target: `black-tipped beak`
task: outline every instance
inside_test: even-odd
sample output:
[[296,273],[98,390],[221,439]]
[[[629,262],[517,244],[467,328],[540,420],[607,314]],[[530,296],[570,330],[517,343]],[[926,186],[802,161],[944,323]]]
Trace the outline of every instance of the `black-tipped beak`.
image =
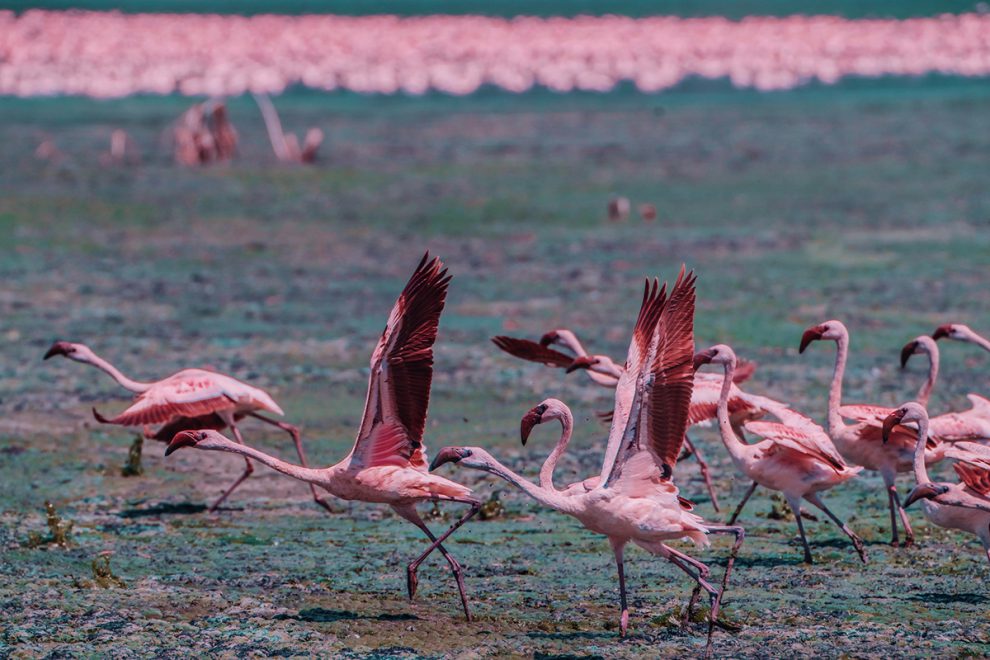
[[888,442],[890,434],[894,427],[899,425],[905,414],[905,409],[897,409],[888,415],[884,420],[882,427],[882,438],[884,443]]
[[938,340],[949,336],[951,329],[951,325],[947,324],[938,327],[932,334],[932,338],[937,341]]
[[901,368],[905,368],[907,363],[918,347],[918,341],[915,340],[905,344],[901,351],[900,360]]
[[799,348],[799,353],[803,353],[808,346],[813,341],[821,340],[824,333],[821,326],[814,326],[805,330],[802,336]]
[[47,360],[52,357],[58,355],[67,355],[69,344],[66,342],[55,342],[43,356],[43,360]]
[[520,425],[520,436],[522,444],[525,446],[532,430],[538,424],[542,423],[542,415],[546,408],[542,405],[528,411],[522,418]]
[[950,488],[944,484],[925,483],[918,485],[910,492],[905,501],[904,506],[905,508],[909,506],[914,502],[920,499],[932,499],[947,492]]
[[446,463],[457,463],[466,457],[471,456],[471,451],[465,448],[459,447],[444,447],[436,455],[430,465],[430,471],[433,471],[440,466]]
[[543,335],[539,341],[541,346],[546,347],[554,343],[558,340],[559,336],[556,331],[552,331]]
[[165,456],[168,456],[177,450],[184,447],[190,447],[194,446],[198,443],[199,431],[187,431],[178,432],[170,442],[165,451]]
[[714,352],[710,349],[706,349],[695,354],[693,360],[693,367],[696,372],[702,365],[709,364],[714,356]]
[[600,361],[596,358],[593,358],[589,356],[582,356],[575,359],[566,369],[566,373],[571,373],[578,369],[587,369]]

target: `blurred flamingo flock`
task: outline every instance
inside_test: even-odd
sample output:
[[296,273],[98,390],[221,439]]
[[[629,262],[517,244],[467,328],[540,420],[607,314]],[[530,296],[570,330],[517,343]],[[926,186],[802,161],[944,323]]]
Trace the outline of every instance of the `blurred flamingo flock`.
[[380,94],[440,92],[465,96],[488,84],[515,93],[539,86],[562,92],[574,90],[606,91],[627,80],[646,93],[670,88],[688,77],[727,78],[736,86],[768,90],[786,89],[813,81],[831,84],[845,76],[921,75],[931,73],[980,77],[990,73],[990,14],[968,14],[899,20],[851,20],[827,16],[757,17],[734,21],[716,17],[691,19],[602,17],[501,19],[477,16],[432,16],[413,18],[386,16],[238,16],[29,11],[22,14],[0,11],[0,94],[22,96],[67,94],[114,98],[131,94],[237,95],[247,92],[278,93],[292,85]]

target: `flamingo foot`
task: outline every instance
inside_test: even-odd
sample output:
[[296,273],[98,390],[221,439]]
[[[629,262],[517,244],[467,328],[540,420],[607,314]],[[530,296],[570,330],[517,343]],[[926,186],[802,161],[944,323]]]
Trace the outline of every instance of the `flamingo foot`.
[[417,574],[417,568],[410,564],[407,568],[407,587],[409,598],[412,601],[415,597],[419,582]]
[[623,610],[620,617],[620,636],[624,638],[626,636],[628,628],[629,614],[628,610]]
[[864,564],[868,563],[868,560],[863,540],[857,535],[850,533],[850,537],[857,552],[861,560]]

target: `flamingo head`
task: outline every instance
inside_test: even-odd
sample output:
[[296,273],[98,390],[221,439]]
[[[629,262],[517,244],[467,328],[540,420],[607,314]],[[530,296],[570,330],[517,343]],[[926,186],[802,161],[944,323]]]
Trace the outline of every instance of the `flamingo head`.
[[595,356],[581,356],[574,359],[574,360],[566,369],[566,373],[571,373],[579,369],[591,369],[596,365],[600,364],[601,360]]
[[808,327],[802,335],[801,342],[799,348],[799,353],[803,353],[811,342],[821,340],[831,340],[838,341],[842,338],[848,336],[846,328],[840,321],[835,320],[831,320],[824,323]]
[[91,350],[83,344],[60,341],[56,341],[48,350],[43,357],[44,361],[54,356],[60,355],[72,360],[85,363],[90,362],[93,355]]
[[705,364],[709,364],[736,365],[736,356],[732,348],[724,344],[718,344],[695,354],[693,362],[695,371]]
[[949,486],[945,484],[938,484],[929,482],[917,485],[908,495],[904,504],[905,508],[909,506],[914,502],[921,499],[933,499],[948,492]]
[[468,468],[491,472],[497,472],[497,461],[486,451],[478,447],[444,447],[436,455],[430,465],[430,472],[447,463],[455,463]]
[[571,417],[570,409],[564,403],[557,399],[550,398],[530,410],[522,417],[520,425],[520,435],[522,444],[525,445],[533,428],[537,425],[555,419],[560,420],[562,425]]
[[927,423],[928,417],[926,409],[920,404],[916,402],[908,402],[893,411],[884,419],[882,427],[882,436],[884,444],[888,441],[890,434],[895,427],[902,424],[906,424],[915,423],[920,425],[923,422]]
[[911,356],[917,354],[933,354],[937,349],[934,339],[926,335],[922,335],[902,346],[900,357],[901,367],[905,368]]
[[539,342],[542,347],[547,347],[560,341],[560,336],[557,330],[552,330],[552,331],[545,333],[541,338]]
[[943,324],[934,331],[931,336],[936,341],[943,338],[965,341],[972,335],[972,331],[965,324]]
[[213,430],[204,429],[202,430],[188,430],[177,433],[170,442],[165,451],[165,456],[168,456],[179,449],[186,447],[193,447],[204,450],[219,449],[231,443],[230,441],[221,434]]

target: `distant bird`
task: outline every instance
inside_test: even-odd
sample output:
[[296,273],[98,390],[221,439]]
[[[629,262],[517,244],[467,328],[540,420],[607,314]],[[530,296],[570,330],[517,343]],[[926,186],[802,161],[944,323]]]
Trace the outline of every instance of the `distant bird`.
[[[671,479],[687,425],[693,378],[693,323],[695,296],[694,274],[685,275],[683,268],[668,298],[657,282],[648,283],[628,353],[627,366],[617,384],[613,419],[601,475],[597,481],[578,482],[562,492],[554,488],[544,465],[539,486],[513,472],[479,447],[447,447],[440,451],[431,465],[431,470],[449,462],[494,474],[512,484],[546,506],[574,517],[591,531],[608,536],[618,568],[621,607],[620,632],[625,636],[628,620],[623,554],[626,544],[631,541],[653,554],[664,557],[698,582],[686,612],[690,612],[702,588],[712,599],[706,655],[711,651],[712,634],[729,574],[744,537],[743,528],[709,524],[691,511],[691,504],[682,498]],[[721,589],[708,582],[709,570],[704,564],[666,545],[667,540],[688,539],[704,545],[708,533],[732,533],[736,539],[729,557]],[[563,402],[550,398],[526,413],[520,425],[524,440],[533,426],[560,418],[566,435],[570,414]],[[554,453],[559,454],[566,443],[562,437]]]
[[[145,438],[168,442],[178,431],[203,428],[222,429],[229,426],[238,442],[244,442],[237,423],[245,417],[252,417],[283,430],[291,436],[301,462],[307,465],[298,427],[261,415],[262,410],[282,416],[283,411],[269,394],[262,390],[223,374],[204,369],[185,369],[157,382],[141,382],[130,379],[113,365],[96,354],[85,344],[60,341],[54,343],[44,355],[45,360],[57,355],[102,369],[126,389],[137,394],[135,402],[122,413],[108,420],[94,408],[93,413],[98,422],[126,426],[143,426]],[[253,464],[245,458],[245,471],[209,508],[214,512],[238,486],[253,473]],[[329,505],[311,488],[315,502],[329,510]],[[149,426],[164,424],[157,432],[151,432]]]
[[756,487],[760,485],[783,494],[794,513],[804,548],[804,562],[811,564],[813,560],[802,521],[800,502],[804,499],[823,511],[850,539],[862,561],[867,562],[862,540],[821,501],[819,493],[852,479],[863,469],[849,466],[840,455],[823,429],[808,418],[792,410],[782,407],[772,412],[781,422],[757,421],[744,424],[743,428],[760,437],[760,442],[747,444],[730,423],[728,406],[729,390],[736,361],[735,354],[729,346],[720,343],[694,356],[695,369],[707,363],[724,365],[724,377],[718,405],[718,418],[721,437],[737,469],[754,481],[728,523],[733,524]]
[[972,343],[990,352],[990,339],[983,337],[972,330],[968,326],[961,324],[945,324],[936,328],[931,337],[936,340],[947,338],[954,340]]
[[629,215],[631,207],[629,199],[625,197],[614,197],[610,199],[607,207],[608,219],[613,222],[620,222],[626,220]]
[[639,214],[643,221],[650,223],[655,221],[657,218],[657,210],[654,204],[647,203],[639,204],[638,210]]
[[[568,373],[582,369],[593,382],[603,387],[615,388],[626,368],[615,363],[609,356],[589,353],[573,331],[566,328],[559,328],[544,334],[538,343],[529,340],[504,336],[495,336],[492,340],[500,349],[518,358],[560,368],[565,368]],[[757,364],[745,360],[737,371],[730,393],[729,406],[733,424],[736,428],[745,421],[762,417],[770,405],[786,405],[766,398],[746,394],[735,385],[749,379],[755,370]],[[718,398],[721,387],[721,378],[710,374],[700,373],[694,375],[694,385],[689,413],[689,425],[704,424],[715,418]],[[718,499],[711,480],[709,465],[691,440],[685,437],[686,453],[680,460],[692,454],[696,457],[702,476],[716,513],[720,510]],[[550,347],[555,344],[562,346],[573,353],[573,357]],[[610,413],[599,414],[610,422]]]
[[918,424],[917,439],[913,467],[917,484],[906,500],[906,507],[920,498],[925,516],[931,522],[943,528],[962,530],[976,535],[982,543],[986,556],[990,561],[990,450],[983,446],[967,443],[979,453],[970,454],[960,453],[953,456],[961,461],[952,465],[963,483],[933,483],[929,477],[924,458],[928,427],[928,416],[924,406],[916,402],[908,402],[892,412],[884,421],[883,428],[884,442],[894,428],[901,424],[914,423]]
[[[897,522],[898,516],[905,531],[905,546],[912,544],[914,537],[907,514],[901,504],[895,485],[897,473],[912,470],[914,450],[913,434],[905,427],[897,427],[890,436],[890,442],[883,442],[881,426],[869,421],[847,426],[842,417],[842,382],[848,356],[849,342],[848,330],[840,321],[831,320],[824,323],[809,327],[802,335],[799,352],[803,353],[811,342],[821,340],[833,340],[837,346],[834,371],[828,399],[828,433],[835,446],[845,459],[851,463],[880,473],[887,491],[892,532],[891,545],[899,545]],[[929,439],[924,459],[929,463],[934,463],[945,458],[946,445]],[[864,409],[880,407],[857,406]]]
[[[422,260],[393,307],[382,335],[371,357],[369,385],[360,429],[351,453],[336,465],[317,469],[293,465],[250,447],[232,441],[212,430],[184,431],[176,435],[166,450],[166,456],[183,447],[236,453],[258,461],[284,474],[322,488],[344,500],[389,504],[396,513],[419,528],[430,538],[431,546],[407,567],[407,585],[410,598],[415,596],[418,583],[417,569],[434,549],[438,548],[453,570],[466,618],[471,619],[461,567],[441,543],[480,509],[480,502],[471,495],[471,489],[450,480],[429,473],[423,440],[433,372],[433,349],[450,279],[439,258],[429,259],[428,253]],[[417,513],[416,505],[421,502],[453,502],[470,505],[470,510],[437,539]]]

